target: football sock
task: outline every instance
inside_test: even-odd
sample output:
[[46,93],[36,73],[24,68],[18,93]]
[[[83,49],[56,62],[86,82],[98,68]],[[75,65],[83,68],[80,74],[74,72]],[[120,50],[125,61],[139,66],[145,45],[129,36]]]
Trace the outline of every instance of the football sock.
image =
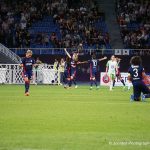
[[27,93],[27,82],[25,82],[25,93]]
[[64,77],[63,78],[63,83],[66,84],[67,79]]
[[64,85],[67,85],[68,81],[67,79],[64,79]]
[[110,90],[112,90],[113,85],[113,81],[111,81],[110,84]]
[[73,81],[74,85],[76,85],[76,80],[74,78]]
[[73,86],[72,85],[72,80],[70,80],[69,83],[69,87]]
[[91,80],[90,85],[92,88],[93,84],[93,80]]
[[115,82],[116,82],[114,79],[113,84],[113,88],[115,86]]
[[29,90],[29,81],[26,81],[25,84],[25,92],[26,94]]
[[95,79],[94,82],[97,88],[97,81]]
[[123,79],[119,80],[121,81],[124,86],[125,86],[125,83]]

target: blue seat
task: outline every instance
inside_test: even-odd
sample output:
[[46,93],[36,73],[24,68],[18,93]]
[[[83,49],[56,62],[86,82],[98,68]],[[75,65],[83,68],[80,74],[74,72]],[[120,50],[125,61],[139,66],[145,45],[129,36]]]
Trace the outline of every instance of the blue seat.
[[[58,24],[54,24],[52,16],[44,16],[43,20],[41,21],[37,21],[37,22],[32,24],[32,27],[29,28],[29,31],[32,36],[31,37],[33,40],[34,41],[36,37],[37,34],[40,33],[45,33],[50,36],[52,32],[55,32],[59,40],[61,40],[62,36],[61,37],[60,29]],[[102,34],[104,34],[109,31],[108,30],[106,23],[105,23],[103,18],[101,17],[100,17],[97,22],[92,25],[93,26],[97,29],[95,30],[101,30]],[[33,43],[32,42],[31,47],[40,48],[40,47],[43,48],[53,48],[53,44],[51,43],[50,42],[47,46],[45,45],[36,44]],[[86,42],[84,45],[83,43],[83,47],[86,49],[88,48],[95,49],[96,47],[96,45],[91,46],[91,48]],[[79,35],[83,38],[81,39],[85,39],[83,35]],[[110,45],[109,45],[106,47],[110,48]]]

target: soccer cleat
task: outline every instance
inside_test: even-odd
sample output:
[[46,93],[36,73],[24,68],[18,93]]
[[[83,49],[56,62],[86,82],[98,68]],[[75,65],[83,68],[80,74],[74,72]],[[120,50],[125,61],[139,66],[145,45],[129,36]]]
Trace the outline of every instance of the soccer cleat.
[[78,88],[77,84],[75,87],[76,88]]
[[141,99],[144,103],[146,98],[144,94],[141,95]]
[[67,89],[67,85],[64,85],[64,88]]
[[64,86],[64,89],[70,89],[72,88],[68,86]]
[[97,91],[100,87],[98,86],[96,87]]
[[29,92],[27,92],[26,91],[25,96],[29,96]]
[[130,98],[130,102],[133,102],[134,100],[134,95],[131,95]]

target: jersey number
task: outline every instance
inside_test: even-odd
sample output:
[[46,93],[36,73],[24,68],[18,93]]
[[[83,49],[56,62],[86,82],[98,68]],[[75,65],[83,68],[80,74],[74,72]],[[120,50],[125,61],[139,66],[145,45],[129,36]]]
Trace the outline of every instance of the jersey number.
[[116,67],[113,65],[111,65],[111,69],[114,69]]
[[93,66],[96,67],[97,65],[97,61],[93,61]]
[[134,73],[134,77],[138,77],[138,69],[134,68],[136,69],[133,69]]

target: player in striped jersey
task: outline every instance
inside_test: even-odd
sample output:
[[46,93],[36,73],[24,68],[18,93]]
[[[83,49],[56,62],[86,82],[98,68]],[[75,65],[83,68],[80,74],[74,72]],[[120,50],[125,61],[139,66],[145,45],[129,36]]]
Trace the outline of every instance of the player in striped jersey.
[[97,72],[97,67],[99,62],[107,59],[107,57],[105,57],[100,59],[96,59],[96,55],[94,54],[92,54],[91,60],[86,61],[84,62],[80,62],[80,64],[89,63],[90,65],[90,90],[92,90],[93,86],[93,82],[98,90],[99,89],[99,85],[98,87],[96,78]]
[[32,79],[33,75],[33,71],[32,70],[34,65],[35,67],[35,61],[33,57],[32,59],[32,51],[31,50],[27,50],[25,57],[23,58],[21,63],[20,66],[23,67],[23,75],[25,83],[25,96],[29,96],[29,92],[30,82]]
[[77,64],[79,64],[78,59],[78,53],[74,52],[72,56],[70,55],[66,49],[67,48],[64,49],[67,55],[71,60],[70,69],[70,81],[69,85],[71,88],[73,82],[75,86],[76,89],[78,87],[76,81],[76,74]]
[[67,55],[67,57],[64,64],[64,80],[63,78],[64,82],[64,88],[68,88],[69,87],[70,77],[70,76],[71,62],[69,57]]
[[[145,71],[142,65],[142,62],[141,57],[137,56],[133,56],[135,57],[132,57],[130,62],[131,64],[131,66],[128,71],[129,75],[128,76],[128,80],[130,80],[132,82],[133,86],[133,95],[131,95],[130,100],[133,101],[140,101],[142,97],[142,101],[143,100],[146,98],[150,98],[150,90],[143,81],[143,79],[149,80],[145,73]],[[143,93],[142,95],[140,94]]]

